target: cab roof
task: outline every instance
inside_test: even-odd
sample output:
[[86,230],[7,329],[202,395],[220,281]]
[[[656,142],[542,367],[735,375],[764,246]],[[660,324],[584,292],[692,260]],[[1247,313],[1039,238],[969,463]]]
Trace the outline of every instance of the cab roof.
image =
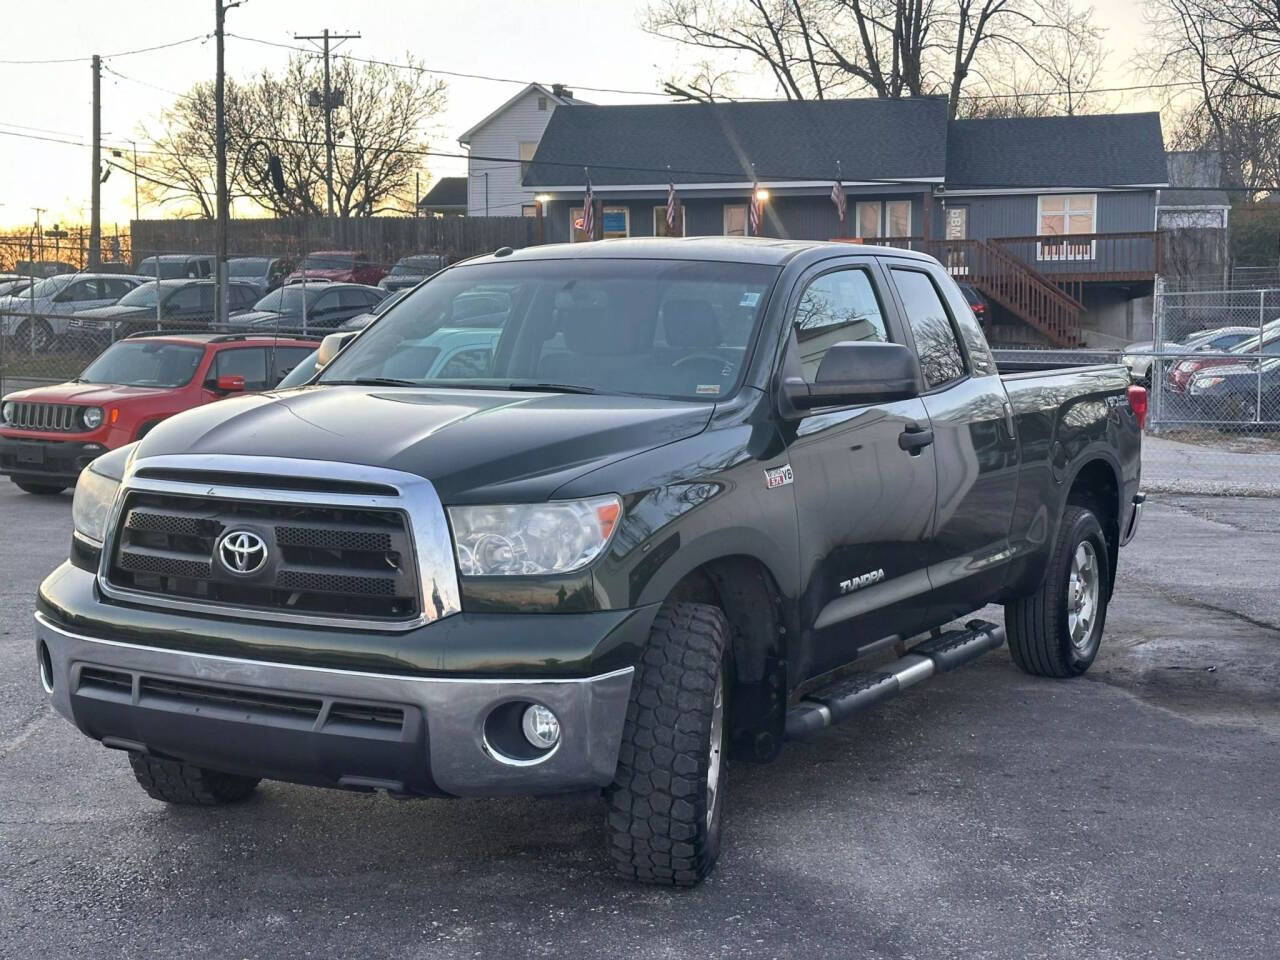
[[925,255],[904,249],[866,244],[856,244],[837,241],[814,241],[756,237],[695,236],[668,238],[619,238],[583,243],[541,245],[495,253],[467,260],[466,264],[523,260],[574,259],[661,259],[699,261],[717,261],[781,266],[799,255],[824,251],[847,254],[890,254],[914,259],[929,260]]

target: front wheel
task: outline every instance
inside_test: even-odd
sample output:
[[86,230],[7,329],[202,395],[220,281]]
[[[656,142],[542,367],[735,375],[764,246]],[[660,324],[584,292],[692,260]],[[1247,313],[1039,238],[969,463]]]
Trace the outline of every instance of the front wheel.
[[729,626],[719,608],[695,602],[666,603],[657,615],[633,682],[615,780],[608,790],[610,851],[619,874],[627,879],[672,886],[694,886],[709,873],[719,855],[724,785],[724,753],[729,691]]
[[211,770],[178,761],[151,757],[138,753],[129,753],[129,759],[135,778],[148,795],[157,800],[176,805],[193,806],[218,806],[245,800],[255,789],[260,779]]
[[1098,653],[1109,599],[1110,583],[1109,551],[1100,522],[1091,509],[1069,504],[1063,515],[1044,580],[1034,593],[1005,604],[1006,633],[1012,657],[1019,668],[1032,675],[1060,678],[1079,676],[1088,670]]
[[26,350],[32,353],[44,353],[53,347],[55,338],[53,330],[49,323],[42,318],[27,318],[20,323],[16,331],[12,342],[17,349]]

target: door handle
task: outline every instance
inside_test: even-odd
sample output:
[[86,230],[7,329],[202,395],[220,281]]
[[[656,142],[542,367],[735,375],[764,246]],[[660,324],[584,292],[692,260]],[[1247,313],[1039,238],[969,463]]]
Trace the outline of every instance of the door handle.
[[917,456],[923,448],[933,443],[934,439],[934,433],[933,428],[910,421],[905,427],[899,438],[899,448],[905,451],[909,451],[912,456]]

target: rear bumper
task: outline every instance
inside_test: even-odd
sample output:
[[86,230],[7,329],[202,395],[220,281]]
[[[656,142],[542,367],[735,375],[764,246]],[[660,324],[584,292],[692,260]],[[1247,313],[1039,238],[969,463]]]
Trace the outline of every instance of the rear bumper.
[[[86,734],[110,747],[140,751],[229,772],[316,785],[427,795],[495,795],[558,792],[605,786],[613,780],[633,673],[631,666],[582,679],[414,677],[323,668],[163,649],[81,634],[36,613],[37,654],[42,681],[56,709]],[[549,707],[561,722],[561,741],[547,753],[517,756],[509,722],[527,702]]]
[[108,450],[103,444],[91,442],[42,439],[21,439],[9,436],[0,436],[0,475],[27,477],[40,481],[56,481],[73,485],[84,466]]

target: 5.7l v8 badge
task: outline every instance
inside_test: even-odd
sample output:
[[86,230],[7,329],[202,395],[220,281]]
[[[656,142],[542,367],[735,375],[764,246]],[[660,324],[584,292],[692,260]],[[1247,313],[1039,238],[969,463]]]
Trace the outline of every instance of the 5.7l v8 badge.
[[764,471],[766,482],[766,488],[771,489],[786,485],[790,485],[793,481],[793,475],[791,466],[787,463],[775,468],[766,468]]

